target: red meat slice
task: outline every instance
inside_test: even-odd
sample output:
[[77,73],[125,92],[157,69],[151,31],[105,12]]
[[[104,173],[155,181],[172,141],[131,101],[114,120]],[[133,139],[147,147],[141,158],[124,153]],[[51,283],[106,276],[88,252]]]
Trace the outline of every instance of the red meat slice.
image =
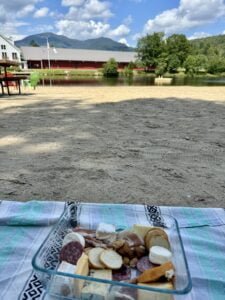
[[142,274],[145,270],[158,266],[154,264],[153,264],[149,261],[149,257],[147,256],[143,256],[145,257],[140,258],[137,263],[137,268]]
[[113,280],[116,281],[120,281],[129,280],[131,277],[131,271],[130,267],[128,267],[124,265],[118,270],[114,270],[113,273]]
[[76,241],[73,241],[67,244],[61,249],[60,254],[60,261],[65,261],[71,264],[76,265],[78,260],[81,256],[83,252],[83,248],[81,244],[80,243]]

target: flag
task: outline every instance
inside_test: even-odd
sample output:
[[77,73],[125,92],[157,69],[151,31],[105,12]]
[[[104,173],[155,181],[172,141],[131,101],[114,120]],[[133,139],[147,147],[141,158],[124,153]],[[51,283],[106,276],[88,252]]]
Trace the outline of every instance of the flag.
[[49,46],[48,38],[47,40],[47,49],[50,49],[50,44]]
[[58,53],[55,47],[53,47],[53,51],[56,55]]

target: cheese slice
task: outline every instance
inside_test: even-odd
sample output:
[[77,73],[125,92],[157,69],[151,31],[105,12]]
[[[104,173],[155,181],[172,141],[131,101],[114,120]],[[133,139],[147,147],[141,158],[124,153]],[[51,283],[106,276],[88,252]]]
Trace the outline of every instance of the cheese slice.
[[[106,300],[108,296],[108,293],[110,285],[105,283],[93,282],[90,281],[82,290],[81,297],[82,300],[87,300],[91,299],[98,300]],[[96,278],[110,280],[112,280],[112,270],[91,270],[90,272],[90,276]]]
[[[171,294],[167,294],[156,292],[149,291],[138,289],[138,300],[174,300],[173,296]],[[154,283],[148,284],[138,283],[138,286],[147,287],[151,287],[163,289],[173,289],[173,285],[171,282],[167,282],[165,283]]]
[[[58,294],[64,296],[73,296],[73,293],[74,279],[70,277],[58,275],[55,275],[52,280],[49,288],[50,292],[55,294],[58,295]],[[57,270],[59,272],[65,273],[74,274],[76,269],[76,266],[64,261],[62,261],[59,266]]]
[[116,229],[114,225],[105,223],[99,223],[99,224],[96,231],[96,236],[98,239],[107,241],[111,243],[115,241],[117,236]]
[[[79,259],[76,266],[76,270],[75,274],[78,275],[87,276],[89,272],[89,268],[88,257],[84,252],[81,257]],[[74,279],[74,293],[76,297],[79,297],[82,289],[84,285],[85,281],[86,280],[80,279]]]

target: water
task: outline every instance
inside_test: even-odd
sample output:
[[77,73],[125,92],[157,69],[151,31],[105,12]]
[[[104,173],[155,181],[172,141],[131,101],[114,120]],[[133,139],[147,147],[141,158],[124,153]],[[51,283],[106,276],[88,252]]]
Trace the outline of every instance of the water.
[[[42,79],[39,85],[50,85],[50,79],[52,85],[57,86],[151,86],[155,85],[154,77],[146,76],[137,76],[139,77],[124,78],[118,77],[120,78],[112,78],[90,77],[83,77],[79,78],[77,77],[71,77],[48,79]],[[225,77],[173,77],[171,83],[162,83],[159,85],[184,86],[225,86]]]

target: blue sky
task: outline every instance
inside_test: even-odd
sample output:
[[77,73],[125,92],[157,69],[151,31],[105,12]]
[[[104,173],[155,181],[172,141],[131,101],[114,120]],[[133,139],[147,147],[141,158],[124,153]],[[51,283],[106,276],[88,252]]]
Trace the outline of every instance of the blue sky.
[[115,40],[120,41],[132,46],[135,46],[139,37],[159,31],[163,31],[168,36],[174,33],[182,33],[186,34],[188,38],[194,38],[225,33],[225,0],[0,0],[0,33],[18,39],[28,35],[44,32],[52,32],[65,35],[71,38],[80,39],[96,38],[102,36],[109,37]]

